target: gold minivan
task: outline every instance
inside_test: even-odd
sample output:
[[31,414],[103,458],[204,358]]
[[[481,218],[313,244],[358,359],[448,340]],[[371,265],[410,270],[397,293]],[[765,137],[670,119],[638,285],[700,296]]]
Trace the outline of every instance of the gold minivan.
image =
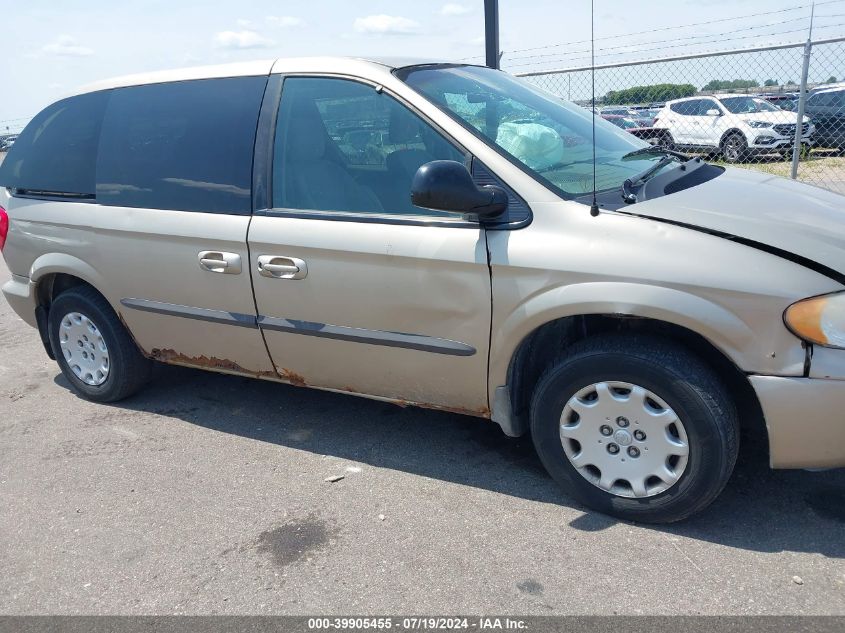
[[0,168],[0,247],[13,277],[2,289],[15,312],[39,331],[45,347],[78,395],[106,403],[130,396],[146,383],[153,360],[490,418],[510,437],[530,433],[544,466],[566,491],[588,506],[627,519],[660,523],[684,519],[711,503],[727,483],[738,455],[740,428],[766,428],[771,465],[777,469],[845,466],[845,198],[817,188],[755,172],[724,168],[648,144],[579,108],[498,70],[462,64],[305,57],[125,77],[92,85],[47,107],[24,129]]

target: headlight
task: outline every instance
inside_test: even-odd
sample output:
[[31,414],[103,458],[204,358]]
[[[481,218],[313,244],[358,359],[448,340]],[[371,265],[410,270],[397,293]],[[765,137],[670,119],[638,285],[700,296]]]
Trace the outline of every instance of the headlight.
[[763,128],[772,127],[773,124],[771,122],[759,121],[752,121],[748,124],[753,128]]
[[787,327],[797,336],[806,341],[828,347],[845,349],[845,293],[836,293],[807,299],[795,303],[788,307],[784,314],[784,321]]

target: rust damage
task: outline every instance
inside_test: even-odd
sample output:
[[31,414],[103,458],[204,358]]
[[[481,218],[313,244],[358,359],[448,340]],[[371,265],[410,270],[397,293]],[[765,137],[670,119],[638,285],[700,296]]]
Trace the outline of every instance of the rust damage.
[[188,356],[172,349],[162,349],[154,348],[149,356],[154,360],[171,364],[178,364],[215,370],[221,370],[259,377],[267,377],[278,378],[277,374],[273,371],[263,370],[250,370],[243,367],[231,360],[214,357],[208,357],[204,355],[198,356]]
[[[263,378],[279,379],[294,386],[307,387],[308,385],[303,376],[287,368],[282,368],[277,371],[267,370],[255,371],[249,370],[230,360],[204,356],[191,357],[171,349],[162,349],[154,348],[148,357],[160,362],[233,372]],[[490,408],[484,406],[476,408],[460,407],[453,407],[429,403],[410,401],[399,398],[385,400],[402,408],[417,407],[476,417],[491,418]],[[368,395],[355,389],[349,385],[345,385],[342,390],[351,394]]]
[[390,402],[404,408],[411,406],[416,407],[477,417],[490,418],[491,414],[490,409],[484,406],[478,408],[452,407],[428,403],[408,401],[404,399],[391,399]]
[[[491,413],[489,408],[484,406],[477,408],[453,407],[428,403],[409,401],[405,399],[397,398],[389,398],[385,401],[403,408],[412,407],[416,407],[478,417],[487,418],[491,418]],[[348,385],[344,385],[342,390],[351,394],[365,395],[368,395]]]
[[279,372],[279,375],[286,381],[292,385],[303,387],[308,385],[301,375],[296,373],[291,370],[286,368],[282,368]]
[[484,406],[477,408],[453,407],[424,403],[405,403],[423,408],[436,410],[477,417],[489,418],[491,414],[489,407]]

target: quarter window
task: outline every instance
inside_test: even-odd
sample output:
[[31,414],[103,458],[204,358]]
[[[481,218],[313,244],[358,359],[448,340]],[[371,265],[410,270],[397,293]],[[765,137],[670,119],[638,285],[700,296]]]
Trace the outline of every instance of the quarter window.
[[235,77],[145,85],[114,90],[103,123],[97,170],[97,198],[100,203],[118,206],[240,214],[250,214],[253,151],[258,115],[267,77]]
[[93,197],[95,190],[95,166],[103,116],[109,96],[107,90],[77,96],[59,101],[46,108],[31,121],[17,139],[0,168],[0,185],[25,192],[45,194],[71,194],[77,196]]
[[697,100],[693,100],[691,101],[685,101],[677,103],[671,104],[670,109],[675,113],[683,115],[691,115],[696,108],[696,104]]
[[422,164],[439,159],[464,161],[464,156],[428,124],[395,99],[372,87],[349,80],[299,77],[285,79],[276,129],[273,166],[273,204],[275,208],[384,214],[439,216],[455,215],[413,207],[410,201],[411,180]]

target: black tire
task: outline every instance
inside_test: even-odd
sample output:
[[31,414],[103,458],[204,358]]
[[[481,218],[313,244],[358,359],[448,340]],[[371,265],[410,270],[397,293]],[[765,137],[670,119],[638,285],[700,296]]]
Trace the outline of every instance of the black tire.
[[[547,369],[537,384],[532,398],[530,423],[534,445],[545,468],[563,489],[585,505],[599,511],[622,519],[650,523],[667,523],[682,520],[704,509],[719,495],[730,477],[738,455],[739,429],[736,408],[725,386],[711,368],[681,346],[656,337],[634,334],[625,336],[613,334],[593,337],[574,345],[565,356]],[[567,402],[580,390],[603,381],[622,381],[640,386],[657,395],[674,410],[683,424],[689,444],[689,454],[685,469],[678,480],[668,489],[648,497],[621,496],[605,490],[590,481],[571,463],[564,450],[560,434],[562,413]]]
[[665,148],[671,150],[677,150],[674,140],[670,132],[665,131],[657,137],[657,145]]
[[[131,396],[146,384],[150,376],[152,362],[142,355],[126,329],[104,297],[90,286],[77,286],[62,292],[54,301],[49,310],[48,329],[50,343],[61,370],[75,392],[82,397],[97,402],[114,402]],[[71,313],[78,313],[88,318],[99,329],[108,351],[108,372],[102,385],[87,384],[74,373],[65,357],[60,341],[60,326],[63,319]]]
[[743,134],[739,132],[732,132],[724,137],[720,145],[720,149],[724,161],[730,163],[739,163],[749,159],[749,154],[747,140]]

